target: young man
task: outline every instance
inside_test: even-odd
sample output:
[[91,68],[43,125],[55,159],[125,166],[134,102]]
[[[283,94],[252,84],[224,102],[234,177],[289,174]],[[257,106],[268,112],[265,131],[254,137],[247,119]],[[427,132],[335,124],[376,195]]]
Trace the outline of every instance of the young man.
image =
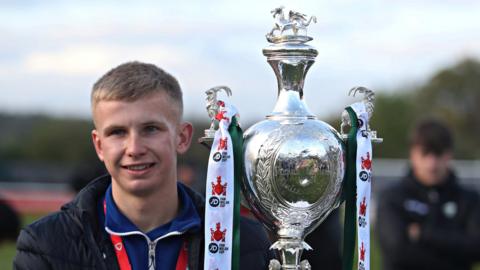
[[[62,207],[62,211],[37,221],[23,230],[16,245],[18,250],[14,263],[15,269],[187,269],[203,269],[203,227],[204,201],[202,197],[177,181],[177,154],[185,153],[190,146],[193,128],[191,124],[182,120],[183,103],[181,89],[175,78],[154,65],[134,62],[118,66],[107,73],[94,84],[91,97],[93,118],[96,129],[92,131],[92,139],[98,156],[104,163],[109,174],[95,180],[82,190],[72,202]],[[249,220],[241,220],[241,269],[266,269],[269,261],[269,243],[264,232],[259,224]]]
[[435,120],[425,120],[417,125],[411,136],[410,155],[411,169],[405,178],[382,193],[379,203],[377,229],[379,233],[384,265],[383,269],[388,270],[445,269],[458,270],[471,269],[472,263],[480,260],[480,202],[478,194],[472,190],[468,190],[461,186],[450,167],[450,162],[452,157],[453,143],[452,135],[447,127]]

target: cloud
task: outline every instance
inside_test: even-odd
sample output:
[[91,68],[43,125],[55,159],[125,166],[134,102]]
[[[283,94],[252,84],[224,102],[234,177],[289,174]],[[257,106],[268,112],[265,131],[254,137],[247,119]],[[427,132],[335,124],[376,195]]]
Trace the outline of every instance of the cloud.
[[87,75],[96,75],[104,73],[109,69],[123,62],[136,60],[161,63],[166,66],[175,67],[186,66],[192,57],[190,51],[162,44],[155,44],[136,46],[105,44],[77,44],[54,50],[34,51],[26,55],[23,61],[23,68],[27,73],[38,74],[47,74],[57,76],[69,76],[76,75],[80,76]]

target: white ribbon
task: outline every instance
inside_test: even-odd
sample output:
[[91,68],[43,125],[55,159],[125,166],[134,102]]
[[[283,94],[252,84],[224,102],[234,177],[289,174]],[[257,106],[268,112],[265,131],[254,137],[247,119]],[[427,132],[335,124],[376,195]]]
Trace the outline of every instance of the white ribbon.
[[371,137],[368,131],[368,113],[367,113],[364,102],[357,102],[359,103],[352,104],[351,107],[357,115],[358,123],[357,137],[356,174],[357,195],[356,199],[357,219],[357,237],[358,259],[358,270],[370,270],[370,223],[369,214],[371,191],[372,155]]
[[216,118],[219,122],[219,129],[216,131],[209,158],[206,186],[205,230],[205,243],[204,270],[231,270],[233,220],[234,198],[234,161],[232,140],[228,131],[232,118],[236,113],[235,108],[225,102],[219,101],[220,108]]

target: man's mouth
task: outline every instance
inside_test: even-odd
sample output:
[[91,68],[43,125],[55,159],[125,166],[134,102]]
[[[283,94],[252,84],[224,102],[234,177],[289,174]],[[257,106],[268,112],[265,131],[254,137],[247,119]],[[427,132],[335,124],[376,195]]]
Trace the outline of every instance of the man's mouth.
[[154,163],[147,163],[143,164],[139,164],[129,165],[121,166],[125,169],[132,171],[141,171],[145,170],[154,166]]

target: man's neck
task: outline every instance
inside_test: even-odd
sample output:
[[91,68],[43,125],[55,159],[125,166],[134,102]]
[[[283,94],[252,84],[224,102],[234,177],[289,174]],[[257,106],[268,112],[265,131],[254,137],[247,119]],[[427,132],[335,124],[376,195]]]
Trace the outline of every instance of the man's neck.
[[153,192],[149,194],[139,196],[125,192],[117,185],[112,181],[112,193],[113,199],[119,210],[133,223],[142,231],[146,233],[160,226],[169,222],[177,216],[179,208],[179,202],[176,182],[170,187],[161,189],[157,192]]
[[440,174],[435,177],[429,176],[431,175],[426,176],[420,175],[414,171],[413,170],[413,175],[416,181],[423,186],[427,188],[432,188],[441,186],[447,183],[448,182],[449,174],[450,176],[449,170],[446,170],[446,171],[441,174]]

